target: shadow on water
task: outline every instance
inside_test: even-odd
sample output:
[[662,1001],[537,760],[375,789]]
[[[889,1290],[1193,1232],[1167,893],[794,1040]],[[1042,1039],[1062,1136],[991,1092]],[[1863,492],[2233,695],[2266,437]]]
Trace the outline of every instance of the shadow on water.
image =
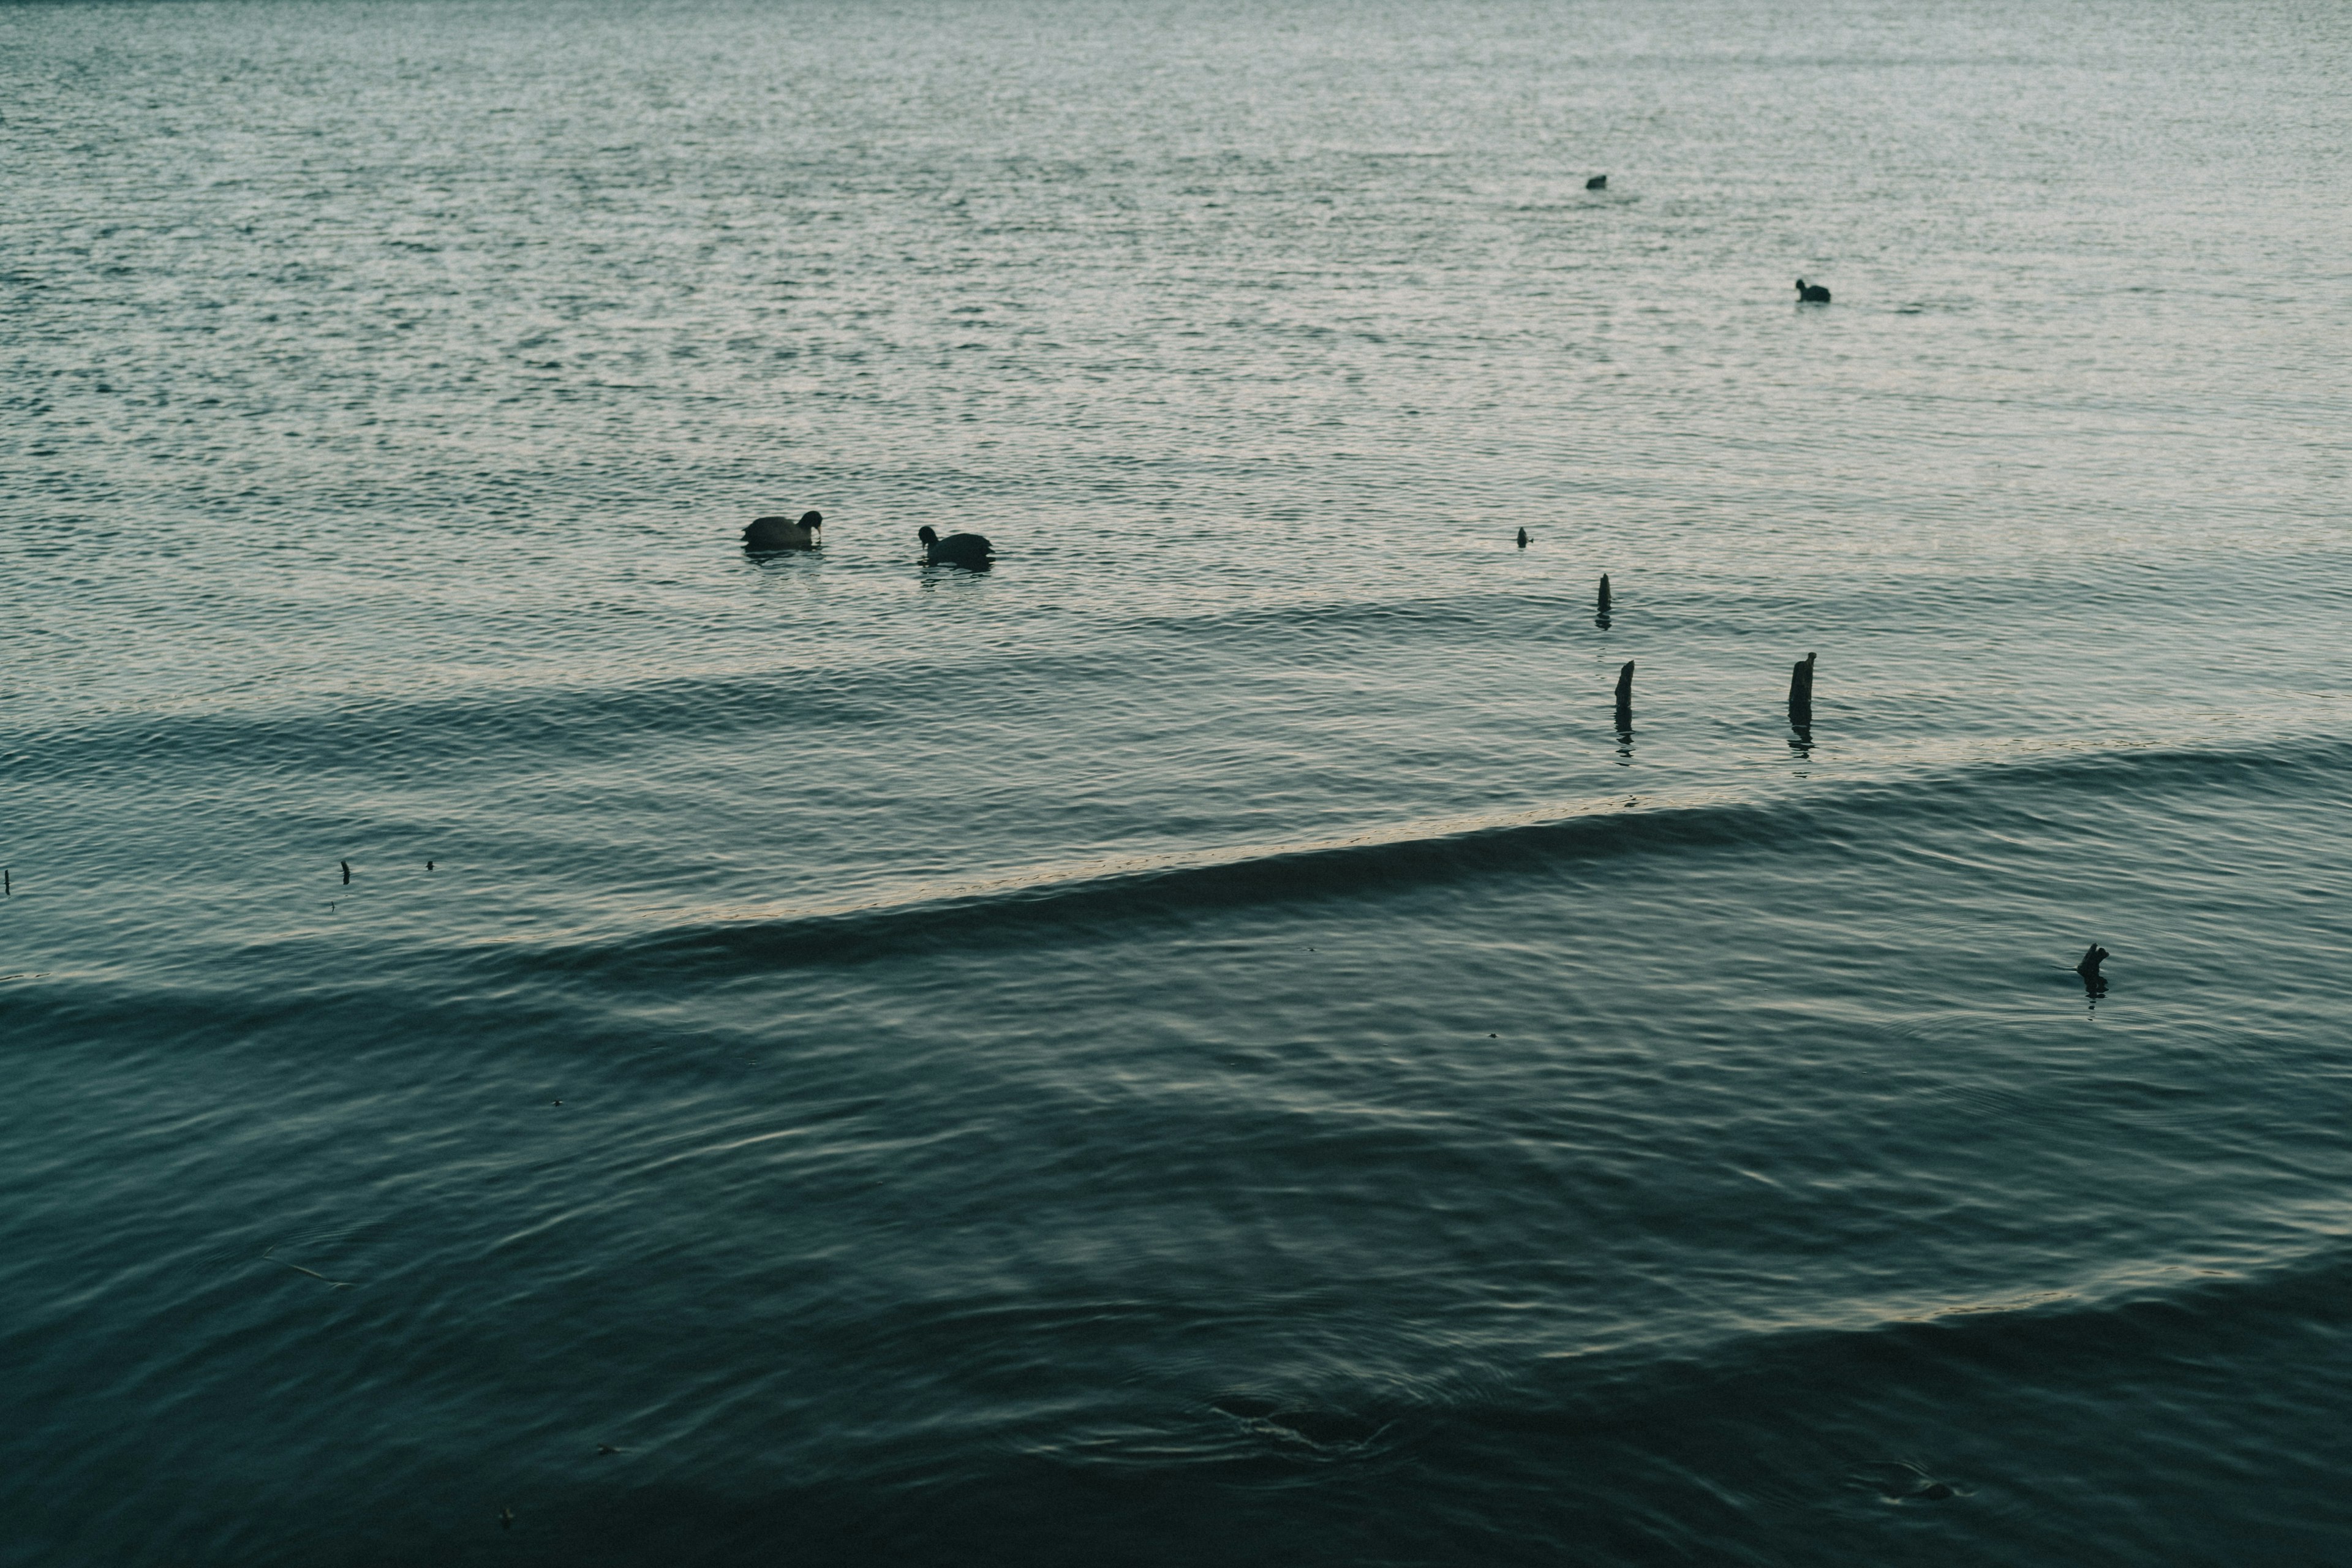
[[803,563],[822,563],[824,558],[822,552],[809,549],[762,549],[746,545],[741,552],[747,563],[765,571],[788,569]]
[[917,584],[926,594],[940,591],[944,584],[983,578],[990,574],[992,566],[985,563],[976,565],[967,565],[960,563],[926,563],[918,568]]

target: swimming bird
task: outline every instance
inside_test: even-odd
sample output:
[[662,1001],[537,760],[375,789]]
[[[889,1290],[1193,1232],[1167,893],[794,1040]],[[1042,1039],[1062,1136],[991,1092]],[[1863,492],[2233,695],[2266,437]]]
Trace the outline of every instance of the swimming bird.
[[926,564],[949,564],[978,569],[989,567],[993,552],[992,542],[983,536],[974,533],[958,533],[940,538],[933,528],[927,524],[919,529],[919,539],[924,548]]
[[1831,290],[1824,286],[1809,284],[1800,277],[1795,282],[1800,302],[1830,303],[1832,299]]
[[1529,542],[1529,536],[1527,531],[1522,527],[1517,531],[1517,547],[1523,549],[1527,547]]
[[821,546],[822,513],[809,510],[796,521],[782,515],[758,518],[744,529],[742,536],[746,548],[753,550],[807,549]]
[[1598,174],[1589,178],[1585,185],[1586,190],[1602,190],[1606,188],[1608,177],[1606,174]]

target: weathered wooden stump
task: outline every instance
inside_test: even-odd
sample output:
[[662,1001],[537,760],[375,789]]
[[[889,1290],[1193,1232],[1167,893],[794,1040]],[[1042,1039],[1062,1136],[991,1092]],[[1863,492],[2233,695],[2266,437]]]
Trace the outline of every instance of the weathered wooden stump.
[[2087,994],[2095,999],[2104,994],[2109,984],[2099,969],[2103,961],[2112,955],[2105,949],[2094,942],[2074,969],[2082,980]]
[[1809,653],[1804,660],[1797,662],[1793,667],[1788,699],[1789,717],[1791,726],[1798,729],[1809,728],[1811,721],[1811,702],[1816,654]]

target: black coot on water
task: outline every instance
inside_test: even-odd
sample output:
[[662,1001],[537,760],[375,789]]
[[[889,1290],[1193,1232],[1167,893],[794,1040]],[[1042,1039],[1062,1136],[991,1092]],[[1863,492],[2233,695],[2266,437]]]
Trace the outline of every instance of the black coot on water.
[[932,527],[925,525],[919,530],[919,538],[923,547],[927,564],[948,564],[983,569],[991,563],[993,547],[986,537],[974,533],[961,532],[940,538]]
[[1832,298],[1831,291],[1827,287],[1819,285],[1809,285],[1802,278],[1798,278],[1795,284],[1800,302],[1829,303]]
[[754,550],[806,549],[821,546],[822,514],[814,510],[803,513],[796,521],[785,516],[771,516],[756,519],[743,530],[743,540],[747,548]]

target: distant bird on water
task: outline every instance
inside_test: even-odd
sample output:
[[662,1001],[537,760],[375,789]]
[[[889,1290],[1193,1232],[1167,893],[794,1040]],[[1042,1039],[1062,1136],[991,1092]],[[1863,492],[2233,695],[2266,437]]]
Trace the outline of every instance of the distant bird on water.
[[809,510],[796,521],[782,516],[772,516],[756,519],[744,529],[742,536],[745,547],[754,550],[801,549],[815,548],[821,545],[822,513]]
[[942,539],[929,524],[919,529],[919,538],[923,547],[927,564],[948,564],[977,569],[989,567],[993,552],[992,543],[986,537],[974,533],[955,533]]
[[1522,527],[1517,531],[1517,541],[1518,548],[1523,549],[1527,547],[1530,542],[1528,532]]
[[1607,186],[1608,176],[1604,174],[1598,174],[1589,178],[1584,187],[1590,191],[1604,190]]
[[1802,278],[1794,280],[1800,302],[1830,303],[1832,296],[1828,287],[1818,285],[1809,285]]

